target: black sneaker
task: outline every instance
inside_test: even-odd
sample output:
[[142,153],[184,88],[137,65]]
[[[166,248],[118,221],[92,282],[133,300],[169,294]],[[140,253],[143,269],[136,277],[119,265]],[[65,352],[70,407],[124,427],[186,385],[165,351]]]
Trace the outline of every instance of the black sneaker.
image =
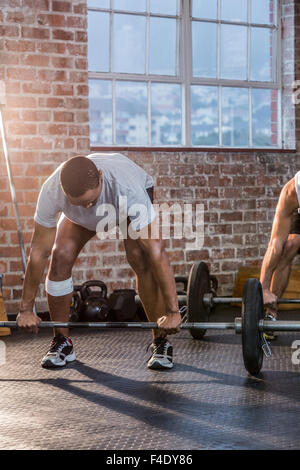
[[45,368],[53,368],[65,366],[69,362],[73,362],[76,358],[71,338],[63,336],[62,334],[57,334],[53,339],[50,346],[49,350],[42,360],[41,365]]
[[173,349],[171,343],[165,338],[156,338],[150,346],[152,354],[150,358],[147,363],[147,367],[150,369],[160,370],[165,369],[169,369],[173,367],[173,359],[172,357],[173,353]]

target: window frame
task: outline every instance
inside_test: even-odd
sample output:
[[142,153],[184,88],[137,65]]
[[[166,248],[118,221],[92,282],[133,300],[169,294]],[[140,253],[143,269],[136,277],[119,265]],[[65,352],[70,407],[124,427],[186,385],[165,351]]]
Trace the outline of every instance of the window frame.
[[[192,0],[177,0],[177,15],[167,15],[150,13],[150,0],[146,0],[146,12],[127,11],[114,9],[114,0],[110,0],[110,8],[88,7],[88,11],[106,12],[110,13],[110,37],[109,56],[110,72],[100,72],[88,71],[88,79],[99,80],[109,80],[112,84],[112,133],[113,143],[108,146],[107,144],[93,145],[92,148],[131,149],[140,148],[163,149],[167,148],[196,150],[207,149],[238,149],[238,147],[223,147],[222,142],[222,87],[228,87],[247,88],[249,95],[249,145],[240,148],[244,150],[261,149],[272,151],[283,149],[281,93],[282,89],[282,79],[281,68],[282,64],[281,47],[281,15],[280,0],[276,0],[276,24],[258,24],[249,22],[251,9],[251,0],[247,0],[248,11],[247,16],[247,22],[220,20],[221,0],[217,0],[218,10],[218,19],[193,18],[192,13]],[[116,144],[116,81],[142,82],[147,84],[148,94],[148,144],[141,146],[136,146],[129,144]],[[146,69],[145,74],[112,72],[113,48],[113,20],[114,14],[126,14],[146,17]],[[151,140],[151,83],[164,83],[177,84],[181,85],[182,144],[153,146]],[[214,86],[218,87],[218,97],[219,145],[209,146],[200,146],[192,145],[191,104],[191,89],[192,85]],[[176,19],[177,26],[176,41],[177,75],[168,75],[148,74],[149,56],[149,26],[151,17]],[[222,24],[246,26],[248,47],[247,54],[247,80],[220,79],[221,51],[220,33]],[[253,147],[252,124],[252,92],[254,88],[273,90],[277,90],[277,144],[264,147]],[[192,27],[193,21],[217,24],[217,78],[193,77],[192,36]],[[251,75],[251,27],[268,28],[273,31],[277,32],[273,41],[274,56],[277,65],[273,68],[273,80],[268,82],[253,81],[249,79]]]

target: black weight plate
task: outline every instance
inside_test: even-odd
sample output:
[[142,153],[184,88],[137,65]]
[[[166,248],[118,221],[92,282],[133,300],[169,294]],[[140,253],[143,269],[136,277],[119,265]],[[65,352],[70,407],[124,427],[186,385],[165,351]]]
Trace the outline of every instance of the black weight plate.
[[243,291],[242,316],[242,343],[243,357],[245,368],[252,375],[257,375],[260,371],[263,363],[262,336],[263,332],[259,331],[259,323],[262,318],[263,320],[264,312],[262,288],[260,282],[254,278],[250,278],[245,283]]
[[[209,320],[210,308],[209,306],[205,306],[203,302],[203,297],[205,293],[209,293],[211,288],[209,270],[207,264],[204,262],[196,262],[192,267],[189,275],[187,291],[187,322],[206,322]],[[206,329],[190,329],[190,332],[193,338],[200,339],[205,335]]]

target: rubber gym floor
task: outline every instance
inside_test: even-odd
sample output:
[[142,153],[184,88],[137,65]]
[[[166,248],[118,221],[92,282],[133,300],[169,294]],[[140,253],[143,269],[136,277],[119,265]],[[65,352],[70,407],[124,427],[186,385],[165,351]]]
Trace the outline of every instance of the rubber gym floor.
[[[258,378],[249,377],[243,365],[240,336],[230,331],[208,331],[202,341],[194,340],[186,330],[171,338],[174,349],[175,367],[170,371],[150,371],[145,366],[150,353],[145,351],[151,339],[151,332],[143,330],[75,330],[71,332],[78,360],[62,370],[45,370],[40,367],[40,361],[47,349],[51,338],[51,330],[41,330],[35,337],[13,330],[12,336],[0,338],[6,343],[6,363],[0,367],[1,416],[0,429],[0,449],[94,449],[125,450],[156,449],[160,450],[231,449],[299,449],[299,435],[300,365],[292,365],[292,343],[300,338],[300,333],[279,333],[276,341],[272,343],[273,357],[264,360],[262,372]],[[212,321],[230,321],[241,313],[238,308],[219,307],[212,317]],[[299,312],[281,312],[280,319],[299,319]]]

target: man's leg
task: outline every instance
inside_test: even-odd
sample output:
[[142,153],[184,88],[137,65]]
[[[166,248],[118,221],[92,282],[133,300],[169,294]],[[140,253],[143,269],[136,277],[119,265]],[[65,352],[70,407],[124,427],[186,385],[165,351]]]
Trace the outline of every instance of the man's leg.
[[[293,259],[297,254],[300,247],[300,234],[290,234],[286,243],[281,257],[278,266],[273,274],[270,289],[278,298],[281,298],[287,286],[289,279],[292,263]],[[272,310],[273,317],[277,314]]]
[[[49,280],[57,282],[69,279],[71,276],[73,266],[80,252],[84,246],[95,234],[95,232],[90,231],[72,222],[64,216],[58,227],[55,241],[51,256],[50,265],[48,273]],[[69,318],[70,307],[72,298],[72,293],[60,296],[54,296],[47,293],[47,297],[50,315],[52,321],[61,322],[67,322]],[[67,337],[69,329],[57,328],[54,331],[54,335],[61,334]]]
[[[166,313],[165,303],[159,286],[151,270],[150,264],[146,257],[146,255],[135,240],[129,238],[124,240],[124,244],[128,262],[135,273],[136,279],[137,290],[149,322],[155,322]],[[162,331],[158,329],[153,330],[153,338],[160,337],[162,336]]]

